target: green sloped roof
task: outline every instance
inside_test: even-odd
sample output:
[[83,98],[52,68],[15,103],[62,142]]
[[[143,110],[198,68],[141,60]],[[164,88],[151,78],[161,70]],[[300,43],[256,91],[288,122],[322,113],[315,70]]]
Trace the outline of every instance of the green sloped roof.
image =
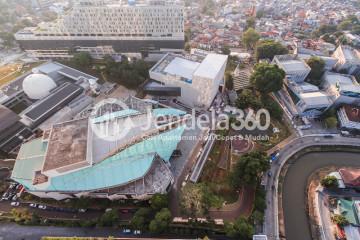
[[354,224],[358,224],[355,214],[353,205],[354,203],[353,201],[344,199],[340,199],[339,201],[341,214],[350,222],[348,223]]
[[47,149],[47,143],[43,143],[41,139],[36,139],[22,145],[18,155],[18,159],[16,161],[12,173],[11,178],[25,185],[26,186],[32,183],[35,171],[41,170],[45,157],[46,147]]
[[47,147],[47,143],[46,142],[44,143],[41,138],[40,138],[33,140],[26,143],[21,146],[17,159],[25,159],[29,158],[34,157],[45,155]]
[[[23,145],[19,154],[24,160],[17,160],[15,166],[13,174],[13,178],[29,189],[41,191],[84,191],[95,190],[122,185],[140,178],[144,176],[150,168],[153,162],[156,153],[165,161],[169,161],[173,152],[177,147],[186,126],[180,126],[131,146],[117,154],[93,166],[73,172],[59,176],[50,179],[49,185],[32,185],[32,179],[34,172],[42,167],[46,150],[46,144],[42,143],[40,139]],[[185,112],[180,111],[171,111],[167,110],[158,111],[154,114],[177,115]]]

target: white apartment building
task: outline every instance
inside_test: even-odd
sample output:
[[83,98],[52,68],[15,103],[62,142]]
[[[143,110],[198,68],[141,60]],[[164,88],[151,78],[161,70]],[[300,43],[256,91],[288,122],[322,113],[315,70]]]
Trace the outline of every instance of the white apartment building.
[[128,1],[82,0],[78,0],[74,2],[74,7],[59,19],[53,22],[44,22],[35,27],[26,28],[15,34],[15,38],[24,49],[31,53],[36,57],[43,58],[71,57],[72,53],[78,49],[96,48],[97,54],[103,46],[105,54],[109,52],[124,53],[156,52],[179,51],[183,49],[184,43],[184,7],[182,1],[158,0]]
[[181,95],[178,99],[185,104],[191,107],[209,108],[219,90],[219,86],[224,83],[224,75],[228,57],[226,55],[214,54],[211,53],[205,56],[193,55],[187,55],[187,56],[172,54],[168,54],[164,57],[149,71],[151,79],[156,81],[167,87],[175,87],[180,88]]

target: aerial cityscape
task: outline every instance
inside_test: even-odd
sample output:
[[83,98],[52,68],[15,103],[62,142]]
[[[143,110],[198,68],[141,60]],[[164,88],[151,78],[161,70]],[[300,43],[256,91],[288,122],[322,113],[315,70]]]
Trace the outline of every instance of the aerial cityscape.
[[112,239],[277,240],[360,240],[360,0],[46,0],[0,0],[0,240],[108,240]]

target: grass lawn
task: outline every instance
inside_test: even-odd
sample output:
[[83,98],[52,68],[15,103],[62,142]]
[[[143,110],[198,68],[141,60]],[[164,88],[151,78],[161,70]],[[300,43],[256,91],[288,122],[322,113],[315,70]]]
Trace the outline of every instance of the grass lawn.
[[200,181],[201,183],[205,183],[211,189],[212,193],[221,198],[228,203],[232,203],[238,200],[238,193],[232,189],[228,182],[228,176],[230,172],[226,170],[218,168],[218,164],[221,156],[221,147],[222,141],[218,140],[215,144],[210,154],[202,173]]
[[0,87],[12,81],[18,77],[24,74],[29,71],[33,68],[38,66],[44,63],[45,62],[35,62],[37,63],[25,64],[12,64],[1,67],[0,68]]

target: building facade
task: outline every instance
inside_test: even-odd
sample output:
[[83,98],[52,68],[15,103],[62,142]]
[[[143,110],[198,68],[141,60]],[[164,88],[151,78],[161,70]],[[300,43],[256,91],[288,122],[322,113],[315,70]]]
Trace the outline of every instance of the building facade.
[[98,53],[103,48],[104,54],[113,53],[143,53],[167,51],[178,51],[183,49],[184,45],[184,8],[182,3],[177,1],[158,0],[130,1],[122,1],[115,3],[102,0],[79,0],[74,3],[74,7],[61,18],[53,22],[40,23],[37,27],[23,29],[14,35],[16,39],[22,47],[34,56],[40,58],[69,58],[79,49],[96,49]]

